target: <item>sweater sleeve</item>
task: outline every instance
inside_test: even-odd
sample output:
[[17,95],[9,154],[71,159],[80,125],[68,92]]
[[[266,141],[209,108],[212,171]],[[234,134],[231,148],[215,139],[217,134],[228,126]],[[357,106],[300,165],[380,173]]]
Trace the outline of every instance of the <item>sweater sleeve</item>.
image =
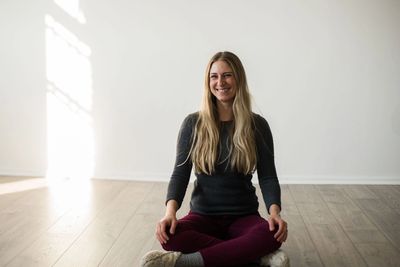
[[186,117],[181,126],[178,137],[177,144],[175,165],[169,182],[166,200],[165,204],[172,199],[177,200],[179,209],[183,201],[190,178],[192,167],[192,162],[189,155],[190,150],[192,142],[192,134],[194,126],[197,120],[196,114],[191,114]]
[[273,139],[271,131],[267,121],[262,117],[256,114],[255,121],[256,128],[255,132],[256,136],[257,154],[258,157],[257,162],[257,171],[259,183],[263,197],[268,212],[269,214],[269,209],[272,204],[277,204],[281,209],[281,191],[276,171],[274,156],[274,152]]

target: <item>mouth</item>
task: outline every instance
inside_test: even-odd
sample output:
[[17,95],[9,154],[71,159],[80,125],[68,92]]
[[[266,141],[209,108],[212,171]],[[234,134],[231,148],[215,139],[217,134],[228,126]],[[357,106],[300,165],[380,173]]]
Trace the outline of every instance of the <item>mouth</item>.
[[222,92],[225,93],[231,89],[232,88],[223,88],[217,89],[218,88],[214,89],[218,92]]

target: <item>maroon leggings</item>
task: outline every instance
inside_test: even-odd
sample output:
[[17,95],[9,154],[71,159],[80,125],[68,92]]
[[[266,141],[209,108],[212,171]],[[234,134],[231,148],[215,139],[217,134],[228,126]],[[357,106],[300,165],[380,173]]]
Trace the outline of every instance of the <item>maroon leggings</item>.
[[174,235],[169,235],[169,241],[162,245],[165,250],[170,251],[179,251],[186,254],[199,251],[203,258],[205,267],[238,266],[246,264],[257,260],[263,256],[277,250],[282,245],[274,237],[278,227],[274,231],[270,231],[267,220],[263,219],[258,213],[249,215],[239,216],[234,215],[212,216],[207,216],[192,212],[188,212],[190,213],[178,221],[178,224]]

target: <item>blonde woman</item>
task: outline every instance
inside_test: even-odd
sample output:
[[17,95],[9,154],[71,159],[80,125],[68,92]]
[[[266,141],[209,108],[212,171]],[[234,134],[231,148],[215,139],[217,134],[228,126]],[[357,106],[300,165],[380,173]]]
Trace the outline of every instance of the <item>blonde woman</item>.
[[[168,187],[165,216],[156,225],[156,237],[166,251],[151,251],[144,256],[141,263],[143,267],[175,267],[268,266],[289,266],[289,261],[285,254],[279,249],[282,243],[286,241],[288,234],[287,224],[280,216],[281,207],[280,188],[275,167],[272,135],[267,121],[262,117],[252,112],[249,92],[244,68],[238,57],[230,52],[219,52],[212,57],[206,69],[205,86],[201,110],[187,116],[181,127],[178,139],[176,162]],[[191,198],[189,214],[177,221],[176,214],[182,203],[190,177],[193,165],[196,178]],[[258,211],[259,204],[252,181],[253,171],[257,171],[260,186],[269,215],[268,220],[261,217]]]

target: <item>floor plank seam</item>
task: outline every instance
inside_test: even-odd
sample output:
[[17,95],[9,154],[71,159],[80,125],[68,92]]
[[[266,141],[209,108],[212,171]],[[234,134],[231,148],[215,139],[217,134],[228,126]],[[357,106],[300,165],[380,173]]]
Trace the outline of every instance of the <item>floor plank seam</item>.
[[[357,204],[357,202],[353,200],[349,194],[345,191],[345,194],[347,194],[351,202],[361,210],[372,224],[382,233],[390,244],[400,253],[400,248],[394,243],[393,242],[389,235],[381,227],[368,213],[369,212],[365,212],[365,210],[361,206]],[[377,197],[380,199],[378,196]]]
[[[55,222],[50,224],[38,233],[32,242],[27,245],[23,248],[10,260],[5,264],[6,266],[13,262],[19,256],[26,250],[31,246],[38,240],[40,239],[41,235],[42,235],[47,232],[50,228],[60,220],[71,208],[69,208],[61,215],[55,220]],[[28,199],[31,194],[27,194],[29,195],[25,198]]]
[[[86,231],[95,220],[99,214],[101,214],[108,206],[112,204],[112,202],[111,200],[101,209],[99,209],[90,221],[74,239],[69,245],[61,254],[55,261],[52,265],[53,266],[55,266],[63,257],[73,245]],[[117,198],[118,196],[126,187],[121,185],[120,188],[117,193],[113,194],[115,195],[112,199],[113,200]],[[129,183],[130,182],[124,182],[123,185],[125,185]]]
[[101,266],[107,256],[115,245],[118,240],[122,234],[136,214],[137,210],[139,209],[141,205],[140,204],[144,202],[150,195],[151,197],[151,192],[153,191],[155,187],[155,183],[153,181],[151,187],[148,191],[148,195],[147,193],[146,198],[145,196],[132,214],[127,221],[127,222],[121,230],[120,232],[110,247],[107,251],[104,256],[98,264],[98,266]]
[[288,185],[288,191],[291,196],[291,197],[294,201],[294,203],[296,207],[297,211],[299,214],[306,229],[308,236],[309,236],[313,246],[318,255],[318,257],[323,266],[326,267],[324,261],[323,263],[322,257],[317,249],[316,249],[317,247],[314,241],[311,237],[311,235],[308,227],[307,226],[303,216],[301,212],[300,213],[300,209],[297,205],[297,202],[293,194],[292,193],[291,189],[291,185]]
[[[386,199],[381,199],[378,195],[377,197],[383,201],[383,203],[390,207],[400,216],[400,206],[398,207],[392,207],[392,204]],[[396,187],[398,186],[389,186],[391,187],[389,188],[394,190],[397,197],[400,197],[400,192],[398,192],[397,191]],[[371,191],[376,195],[377,194],[370,189],[370,188],[374,186],[370,185],[367,185],[367,186],[370,190]],[[397,192],[397,195],[396,193]]]
[[357,251],[358,254],[365,264],[365,266],[368,266],[368,262],[366,260],[360,252],[356,245],[353,242],[345,229],[338,219],[337,219],[332,210],[329,206],[328,204],[322,196],[320,189],[316,188],[317,192],[324,203],[332,215],[336,222],[336,223],[341,229],[353,247],[355,251]]

